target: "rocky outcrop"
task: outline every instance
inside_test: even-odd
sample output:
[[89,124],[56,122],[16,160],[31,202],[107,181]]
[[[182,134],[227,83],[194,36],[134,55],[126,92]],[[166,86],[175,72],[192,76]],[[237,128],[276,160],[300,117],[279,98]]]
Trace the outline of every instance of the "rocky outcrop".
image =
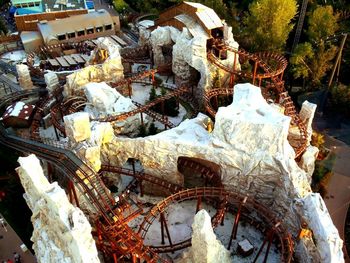
[[223,246],[219,240],[217,240],[211,224],[211,218],[207,212],[203,208],[195,215],[193,224],[192,225],[192,245],[188,252],[185,254],[181,260],[175,261],[178,263],[214,263],[218,262],[223,263],[230,263],[232,262],[229,251]]
[[24,197],[33,214],[31,218],[34,228],[33,234],[31,239],[34,243],[33,247],[38,262],[47,263],[54,263],[58,262],[71,263],[80,263],[85,262],[96,263],[100,262],[98,256],[95,242],[91,234],[91,227],[87,219],[79,208],[74,207],[69,201],[64,190],[57,185],[57,182],[50,184],[44,175],[39,160],[33,155],[24,158],[20,157],[19,162],[21,166],[17,170],[25,191]]
[[104,37],[100,37],[102,38],[98,38],[98,44],[97,49],[102,49],[107,50],[108,57],[102,64],[98,65],[90,65],[82,69],[75,72],[67,77],[67,83],[64,90],[66,96],[78,94],[81,95],[83,90],[82,91],[82,86],[90,82],[99,82],[106,81],[108,82],[120,80],[124,77],[123,70],[123,66],[121,61],[121,57],[119,51],[120,46],[115,43]]
[[[300,225],[300,218],[307,214],[311,215],[315,213],[317,220],[309,224],[311,229],[319,233],[318,242],[314,244],[312,238],[300,245],[305,247],[304,251],[318,251],[325,246],[330,246],[328,255],[338,258],[342,253],[338,242],[342,242],[337,233],[332,232],[332,241],[327,242],[328,234],[322,230],[330,224],[331,220],[328,213],[324,213],[313,205],[298,205],[311,197],[310,176],[313,168],[311,164],[317,149],[310,146],[302,158],[302,162],[298,165],[295,160],[295,153],[287,138],[290,132],[290,117],[283,115],[278,107],[268,104],[262,96],[261,89],[250,84],[240,84],[235,86],[233,101],[231,105],[219,108],[217,113],[213,132],[209,133],[205,127],[208,117],[200,113],[196,118],[184,121],[177,127],[160,133],[156,135],[140,138],[113,137],[109,143],[101,144],[101,158],[103,163],[119,166],[124,165],[130,157],[139,160],[143,167],[145,172],[172,182],[183,185],[187,175],[181,173],[178,161],[181,158],[189,158],[209,167],[215,166],[225,188],[237,191],[256,199],[273,210],[278,217],[283,218],[283,222],[295,238],[299,235]],[[156,189],[152,188],[152,194],[156,194]]]
[[318,252],[320,256],[320,262],[325,263],[340,263],[344,262],[344,256],[342,250],[343,245],[343,241],[340,239],[338,231],[334,225],[329,214],[326,206],[320,194],[316,193],[312,193],[302,199],[297,201],[297,205],[302,210],[303,218],[311,231],[316,245]]
[[18,64],[17,63],[16,68],[18,75],[18,81],[20,86],[24,89],[32,89],[33,87],[33,85],[28,67],[27,65],[23,64]]
[[314,116],[316,111],[317,105],[309,102],[307,100],[303,102],[302,107],[299,113],[299,115],[302,121],[304,122],[307,129],[308,142],[312,141],[311,140],[312,132],[312,124]]
[[91,133],[90,126],[89,114],[84,112],[79,112],[64,116],[64,124],[66,133],[72,142],[80,142],[85,140],[89,138]]
[[44,75],[45,82],[48,90],[51,92],[58,87],[60,86],[59,81],[56,73],[52,72],[49,72]]
[[[88,112],[91,118],[95,118],[104,117],[108,115],[119,115],[126,112],[129,112],[137,108],[133,103],[131,99],[123,96],[117,91],[106,84],[107,83],[101,82],[103,83],[89,83],[84,86],[84,91],[86,96],[89,103],[86,107],[84,111]],[[123,134],[134,135],[138,133],[139,126],[141,125],[141,119],[139,115],[129,116],[126,120],[120,120],[113,123],[113,127],[116,134]]]
[[311,191],[305,171],[299,168],[294,159],[295,155],[293,148],[289,144],[287,138],[290,121],[289,117],[285,116],[269,105],[263,98],[259,88],[249,84],[241,84],[235,86],[233,103],[227,107],[220,108],[216,116],[216,120],[213,132],[209,133],[205,128],[207,116],[200,114],[194,119],[184,121],[176,128],[149,137],[132,139],[128,138],[117,137],[110,143],[102,146],[101,157],[114,165],[121,166],[130,158],[135,158],[141,162],[146,172],[166,179],[174,183],[182,184],[186,178],[179,172],[178,161],[180,157],[194,158],[205,164],[211,162],[219,166],[218,172],[223,183],[227,189],[238,190],[260,200],[279,214],[284,217],[294,231],[298,232],[298,227],[293,209],[292,199],[307,196]]
[[[223,79],[228,74],[220,70],[207,61],[207,40],[209,37],[199,24],[190,17],[183,14],[178,16],[186,26],[180,31],[172,26],[159,27],[151,32],[144,28],[140,28],[141,44],[149,44],[152,48],[155,65],[163,65],[166,61],[162,49],[165,46],[172,46],[172,70],[178,85],[195,85],[198,87],[194,91],[196,97],[201,102],[205,90],[209,89],[217,71]],[[232,28],[228,28],[225,43],[233,48],[238,49],[238,43],[233,39]],[[228,52],[227,58],[220,61],[225,65],[233,68],[234,55],[232,52]],[[198,81],[195,72],[199,72],[200,77]],[[238,62],[236,68],[240,67]]]

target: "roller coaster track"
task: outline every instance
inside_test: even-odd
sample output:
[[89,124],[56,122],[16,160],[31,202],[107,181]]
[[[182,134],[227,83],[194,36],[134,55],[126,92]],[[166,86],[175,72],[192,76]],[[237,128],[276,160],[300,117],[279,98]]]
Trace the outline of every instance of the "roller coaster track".
[[[238,208],[243,201],[242,195],[234,192],[224,190],[223,188],[207,187],[201,188],[193,188],[178,192],[168,197],[153,207],[145,217],[139,229],[139,233],[144,239],[148,231],[154,220],[162,216],[166,209],[170,204],[174,204],[188,200],[201,200],[201,198],[218,198],[227,202],[229,206]],[[246,198],[244,202],[244,207],[256,211],[258,211],[259,215],[255,220],[259,220],[264,225],[272,230],[281,248],[281,257],[280,262],[290,262],[292,257],[293,249],[293,242],[290,235],[282,226],[279,220],[273,216],[268,208],[258,203],[253,198]],[[177,244],[153,247],[151,248],[155,251],[160,253],[173,251],[187,247],[190,245],[190,240],[185,240]],[[217,225],[221,220],[223,215],[220,213],[225,213],[224,209],[215,214],[213,225]]]
[[134,171],[130,169],[120,167],[108,165],[102,165],[101,167],[101,171],[104,172],[111,172],[120,174],[134,177],[141,181],[145,181],[161,187],[165,189],[170,191],[171,193],[175,193],[181,190],[183,190],[183,187],[177,184],[171,183],[168,181],[148,174],[143,172],[138,171]]
[[[301,120],[290,97],[284,88],[284,82],[282,81],[283,73],[287,65],[287,61],[279,55],[267,52],[252,54],[242,50],[238,50],[224,44],[217,47],[221,50],[232,52],[234,55],[234,67],[230,68],[226,66],[216,57],[210,52],[208,52],[208,59],[209,61],[223,70],[231,74],[230,85],[229,89],[222,89],[221,91],[218,89],[210,90],[204,95],[205,107],[208,113],[213,117],[215,117],[216,112],[211,104],[211,99],[216,96],[221,95],[232,95],[235,76],[242,77],[246,77],[252,80],[252,84],[255,85],[257,81],[260,88],[263,79],[270,79],[270,80],[262,91],[263,94],[267,95],[272,92],[278,95],[278,101],[285,109],[284,114],[291,117],[291,125],[297,126],[300,134],[298,143],[292,145],[294,149],[297,159],[305,151],[307,144],[307,133],[305,125]],[[249,60],[254,63],[253,72],[242,72],[236,69],[237,61],[236,62],[238,55],[240,60],[244,61]],[[274,70],[263,60],[268,60],[270,59],[276,61],[276,70]],[[262,71],[265,73],[258,73]]]
[[[118,223],[118,215],[114,213],[113,209],[114,201],[107,191],[98,175],[72,152],[68,150],[60,143],[46,139],[39,141],[35,141],[31,138],[21,137],[9,133],[0,122],[0,143],[17,150],[24,152],[30,152],[47,161],[55,164],[71,180],[75,183],[82,194],[86,193],[90,203],[95,210],[90,216],[96,220],[101,220],[101,228],[104,233],[104,238],[110,242],[113,247],[114,253],[118,252],[118,255],[122,255],[132,257],[132,253],[149,262],[156,262],[165,261],[147,247],[143,246],[143,240],[126,225]],[[22,98],[39,94],[39,90],[31,90],[13,93],[0,99],[0,108],[2,109],[9,104]],[[111,239],[112,236],[116,239]]]
[[175,96],[178,96],[184,93],[188,92],[188,90],[186,87],[182,87],[177,89],[172,92],[170,92],[163,96],[159,97],[143,106],[137,108],[131,111],[121,114],[117,115],[94,119],[93,120],[101,122],[105,122],[120,121],[124,120],[129,117],[132,116],[137,115],[135,114],[144,112],[157,104],[162,102]]
[[[176,127],[173,123],[168,120],[168,117],[151,110],[151,109],[148,108],[143,111],[145,113],[149,116],[153,118],[153,120],[155,120],[165,125],[166,128],[174,128]],[[144,106],[143,105],[135,101],[133,101],[133,104],[140,108]]]

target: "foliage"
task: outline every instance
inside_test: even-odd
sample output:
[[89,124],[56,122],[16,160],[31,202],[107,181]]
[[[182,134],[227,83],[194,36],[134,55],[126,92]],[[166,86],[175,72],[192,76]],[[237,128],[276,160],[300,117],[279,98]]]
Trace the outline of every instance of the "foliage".
[[221,88],[221,78],[220,73],[218,68],[215,72],[215,74],[212,81],[212,88],[214,89]]
[[120,13],[124,13],[126,9],[127,10],[129,8],[128,4],[123,0],[113,0],[113,4],[115,9],[116,9],[116,11]]
[[261,50],[282,50],[286,43],[289,34],[293,27],[291,21],[297,13],[297,4],[295,0],[259,0],[261,1],[256,1],[249,5],[249,13],[244,20],[245,30],[246,35],[249,40],[250,49],[254,51]]
[[308,29],[307,34],[309,37],[310,41],[318,42],[334,34],[338,28],[337,20],[338,16],[333,13],[333,9],[332,6],[318,6],[311,14],[309,17],[308,22]]
[[139,132],[138,136],[140,137],[144,137],[147,136],[147,131],[145,125],[140,125],[139,128]]
[[0,18],[0,35],[5,35],[9,32],[8,31],[5,21],[4,22],[3,18]]
[[332,169],[335,162],[335,154],[330,154],[328,158],[321,161],[316,161],[315,169],[313,174],[312,177],[312,188],[314,192],[319,192],[323,198],[327,193],[327,187],[331,178],[333,174]]
[[342,85],[344,84],[340,84],[338,85],[333,87],[330,91],[331,95],[330,98],[331,106],[332,110],[344,115],[347,117],[350,117],[350,86]]
[[146,13],[152,13],[157,14],[163,10],[178,3],[183,2],[179,0],[146,0],[142,1],[138,0],[126,0],[127,3],[134,9],[139,12]]
[[320,149],[324,144],[325,143],[324,136],[323,134],[313,131],[311,139],[311,145],[312,145]]
[[155,122],[152,122],[149,127],[148,131],[148,135],[154,135],[158,133],[158,130],[154,123]]
[[326,74],[333,66],[332,60],[333,60],[336,54],[337,50],[336,46],[333,45],[326,39],[335,33],[338,28],[337,21],[337,15],[334,15],[332,6],[321,6],[315,5],[314,9],[310,14],[308,21],[308,27],[306,34],[308,37],[308,41],[298,45],[294,51],[290,58],[291,72],[294,78],[303,78],[304,80],[308,80],[313,87],[319,87],[323,78]]
[[314,54],[313,49],[311,44],[307,42],[301,44],[298,44],[296,47],[293,53],[290,58],[291,70],[292,73],[295,79],[300,77],[304,78],[308,78],[311,73],[311,68],[307,65],[310,64],[310,60],[314,57]]
[[310,78],[312,85],[316,86],[320,85],[322,78],[326,75],[327,71],[333,67],[333,63],[331,62],[335,56],[337,51],[337,47],[333,45],[329,45],[328,48],[326,45],[322,40],[315,49],[314,48],[316,56],[312,59],[310,64],[311,74]]
[[151,90],[150,91],[149,97],[149,101],[152,101],[156,99],[157,98],[156,89],[152,86]]
[[[173,117],[177,116],[179,112],[178,109],[178,104],[175,98],[173,97],[164,101],[164,108],[162,108],[162,103],[159,103],[153,106],[151,109],[156,112],[162,114]],[[164,86],[160,86],[161,90],[161,95],[157,95],[156,93],[156,89],[153,87],[151,88],[149,96],[149,101],[152,101],[161,96],[163,96],[166,94],[166,90]]]

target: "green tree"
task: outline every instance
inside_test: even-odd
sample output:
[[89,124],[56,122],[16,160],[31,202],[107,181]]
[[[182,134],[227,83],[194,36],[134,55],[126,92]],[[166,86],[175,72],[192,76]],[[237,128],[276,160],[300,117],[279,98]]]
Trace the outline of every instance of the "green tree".
[[314,57],[314,53],[312,45],[310,43],[306,42],[298,45],[297,46],[294,51],[290,58],[291,70],[292,73],[294,78],[298,78],[300,77],[304,78],[304,79],[309,77],[311,73],[311,68],[307,65],[311,63],[310,62]]
[[144,137],[147,136],[147,131],[145,125],[140,125],[139,128],[139,132],[138,136],[140,137]]
[[128,4],[123,0],[113,0],[113,4],[115,9],[116,9],[117,12],[121,13],[125,11],[125,10],[129,8]]
[[333,60],[335,56],[337,51],[337,47],[333,45],[326,46],[325,42],[321,41],[314,49],[315,55],[310,64],[311,74],[310,78],[313,85],[316,86],[320,84],[322,79],[326,74],[328,70],[332,68],[333,66],[332,60]]
[[148,134],[149,135],[154,135],[158,133],[158,130],[154,123],[155,122],[152,122],[149,127]]
[[286,43],[289,34],[293,27],[291,21],[297,13],[297,4],[295,0],[261,0],[259,1],[254,1],[249,7],[249,13],[244,20],[245,30],[245,35],[248,39],[248,44],[253,51],[266,50],[282,50]]
[[157,97],[156,91],[154,87],[152,87],[149,94],[149,101],[152,101],[156,99]]
[[308,20],[308,27],[307,34],[310,40],[311,41],[318,42],[334,34],[338,28],[337,20],[338,16],[333,13],[333,9],[332,6],[318,6],[311,14]]

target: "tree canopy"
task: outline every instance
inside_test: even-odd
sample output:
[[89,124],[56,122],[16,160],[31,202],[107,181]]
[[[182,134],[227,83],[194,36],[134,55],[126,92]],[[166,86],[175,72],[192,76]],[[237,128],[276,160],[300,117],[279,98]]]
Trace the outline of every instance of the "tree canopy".
[[307,33],[310,40],[313,41],[317,42],[318,41],[334,34],[338,28],[337,19],[337,15],[334,14],[332,6],[318,6],[311,14],[309,17],[308,22],[308,28]]
[[291,70],[292,73],[294,78],[298,78],[300,77],[304,78],[308,78],[311,73],[311,68],[307,65],[309,64],[311,59],[314,58],[314,53],[312,45],[310,43],[306,42],[298,45],[297,46],[294,51],[290,58]]
[[285,45],[289,34],[293,27],[292,20],[296,14],[297,10],[297,4],[295,0],[258,0],[249,5],[249,14],[244,20],[245,30],[246,34],[249,39],[249,44],[252,50],[256,51],[259,50],[281,50]]

